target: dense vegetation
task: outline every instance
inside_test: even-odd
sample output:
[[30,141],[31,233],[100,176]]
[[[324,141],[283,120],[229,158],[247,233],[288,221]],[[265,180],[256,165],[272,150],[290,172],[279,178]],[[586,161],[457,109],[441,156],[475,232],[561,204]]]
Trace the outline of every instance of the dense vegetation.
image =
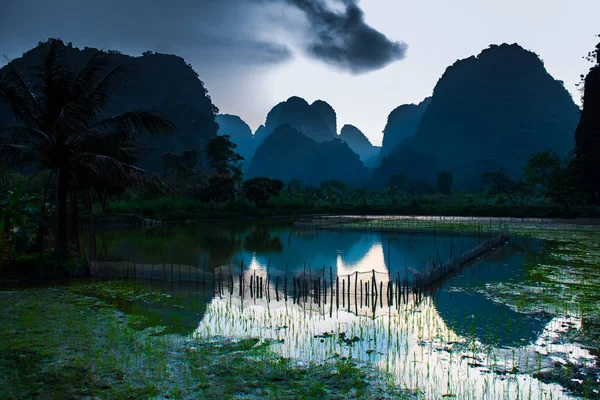
[[[12,110],[18,124],[3,128],[9,136],[0,149],[0,158],[5,169],[32,165],[38,171],[49,171],[48,182],[55,175],[55,202],[57,219],[56,230],[56,254],[66,258],[70,251],[70,243],[78,245],[78,194],[84,193],[87,206],[91,211],[91,190],[105,186],[103,182],[118,182],[124,187],[148,184],[162,184],[159,178],[134,165],[141,160],[143,148],[136,138],[143,133],[156,134],[171,133],[175,131],[175,126],[161,115],[150,111],[131,111],[106,118],[101,117],[110,100],[109,90],[118,77],[119,68],[109,69],[106,53],[95,52],[81,70],[75,71],[66,64],[61,42],[51,41],[46,55],[32,83],[28,83],[11,64],[3,75],[0,96]],[[48,184],[40,197],[47,199]],[[38,235],[39,247],[43,246],[43,235]],[[12,231],[8,229],[9,241]],[[19,203],[25,200],[15,199]],[[41,209],[45,207],[43,199]]]

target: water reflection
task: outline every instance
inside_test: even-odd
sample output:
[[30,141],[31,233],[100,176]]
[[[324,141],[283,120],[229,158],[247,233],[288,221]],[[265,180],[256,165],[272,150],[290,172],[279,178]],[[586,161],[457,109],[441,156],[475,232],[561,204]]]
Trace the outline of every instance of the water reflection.
[[226,264],[248,265],[251,260],[269,267],[273,271],[285,272],[286,267],[291,271],[332,267],[334,273],[339,274],[376,270],[388,272],[391,277],[401,273],[406,280],[411,278],[414,272],[422,270],[432,261],[441,262],[448,260],[452,254],[457,254],[482,242],[486,237],[455,235],[416,235],[338,231],[334,232],[294,230],[291,220],[274,223],[228,223],[173,226],[144,230],[98,232],[98,258],[106,260],[126,260],[140,264],[156,264],[164,262],[203,268],[206,262],[209,271]]
[[[112,268],[127,268],[127,276],[131,276],[130,266],[135,263],[135,277],[150,278],[173,298],[185,298],[184,307],[145,306],[136,311],[168,319],[173,315],[181,315],[185,332],[201,337],[257,337],[278,341],[274,347],[282,356],[317,362],[339,357],[350,357],[375,363],[393,374],[401,386],[421,390],[427,399],[455,395],[459,398],[566,398],[560,386],[544,384],[530,376],[551,361],[538,358],[540,348],[548,352],[553,331],[567,322],[540,313],[535,315],[520,313],[486,295],[485,285],[526,281],[528,265],[547,250],[545,242],[521,238],[515,238],[442,280],[426,293],[412,289],[413,276],[432,261],[443,262],[477,245],[487,238],[459,235],[422,235],[336,231],[332,232],[294,230],[291,220],[273,223],[227,223],[190,225],[124,232],[105,232],[97,236],[101,259],[112,261]],[[588,358],[580,349],[565,349],[572,354]],[[203,298],[198,304],[191,301],[194,296]]]

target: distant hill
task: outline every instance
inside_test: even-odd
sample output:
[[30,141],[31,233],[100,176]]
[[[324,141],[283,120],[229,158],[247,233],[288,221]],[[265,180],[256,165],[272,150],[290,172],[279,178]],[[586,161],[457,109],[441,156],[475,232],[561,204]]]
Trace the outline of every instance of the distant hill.
[[264,125],[260,125],[254,133],[254,138],[257,147],[263,142],[267,135],[267,131],[265,126]]
[[390,113],[388,117],[387,123],[384,129],[384,133],[380,158],[387,156],[389,154],[406,139],[414,135],[421,120],[432,98],[428,97],[418,104],[407,104],[399,106]]
[[[580,111],[561,82],[549,75],[542,62],[536,54],[516,45],[491,45],[477,56],[458,61],[447,69],[436,85],[429,105],[422,118],[414,136],[406,139],[394,150],[374,173],[371,182],[381,182],[396,172],[405,172],[409,178],[417,176],[433,183],[438,173],[443,169],[453,172],[456,187],[479,186],[483,172],[505,166],[514,175],[521,174],[523,167],[532,153],[550,149],[564,156],[574,147],[573,133],[577,124]],[[408,165],[399,156],[410,149],[411,153],[422,155]]]
[[326,103],[322,101],[317,101],[310,105],[303,99],[299,97],[290,97],[289,99],[276,105],[268,114],[266,120],[264,128],[257,137],[259,143],[276,130],[279,126],[287,124],[301,132],[306,136],[317,141],[327,141],[335,138],[337,134],[335,129],[336,125],[335,111]]
[[251,163],[248,173],[248,177],[257,177],[262,176],[280,179],[286,182],[292,179],[299,179],[306,185],[317,185],[326,180],[334,179],[343,181],[352,185],[362,184],[367,178],[369,173],[357,154],[353,152],[346,143],[338,139],[320,142],[307,137],[288,124],[277,127],[264,141],[257,149]]
[[[143,56],[133,57],[109,50],[109,67],[121,65],[126,69],[122,77],[122,85],[114,89],[106,115],[139,110],[152,110],[160,113],[172,121],[180,132],[172,137],[144,136],[139,138],[144,147],[151,149],[138,164],[143,167],[158,172],[162,170],[162,155],[166,152],[180,152],[184,150],[193,150],[200,151],[217,133],[218,127],[214,117],[219,110],[213,105],[205,87],[198,75],[184,59],[178,56],[146,52]],[[29,80],[34,72],[32,68],[40,64],[49,47],[48,42],[41,42],[38,46],[12,62],[21,73]],[[60,47],[67,62],[77,70],[81,69],[85,64],[98,50],[88,47],[81,49],[60,42]],[[6,106],[0,104],[0,123],[9,124],[14,123]]]
[[322,100],[315,100],[310,107],[314,112],[322,118],[325,124],[330,131],[337,133],[337,116],[335,111],[331,105],[326,102]]
[[348,144],[351,149],[360,156],[360,159],[366,164],[378,156],[381,147],[373,146],[367,137],[359,129],[352,125],[344,125],[340,133],[339,138]]
[[251,129],[239,116],[227,114],[220,114],[216,116],[216,121],[219,126],[218,135],[229,135],[231,139],[237,146],[236,151],[245,158],[244,163],[245,165],[249,165],[249,163],[254,154],[256,147],[256,142],[252,133]]

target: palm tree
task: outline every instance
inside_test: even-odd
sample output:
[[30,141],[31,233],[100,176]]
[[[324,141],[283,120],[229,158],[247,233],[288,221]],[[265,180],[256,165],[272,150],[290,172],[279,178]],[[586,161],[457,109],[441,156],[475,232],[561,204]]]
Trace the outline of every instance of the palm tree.
[[76,72],[65,63],[60,40],[50,39],[49,49],[41,65],[37,67],[30,80],[26,80],[12,62],[8,65],[0,81],[0,102],[7,102],[19,124],[15,126],[0,128],[0,132],[4,138],[0,144],[0,174],[10,168],[34,164],[41,170],[51,170],[56,176],[56,202],[57,216],[56,253],[61,256],[69,256],[68,213],[67,205],[69,194],[95,181],[114,179],[130,187],[143,184],[163,184],[159,177],[135,166],[134,162],[140,158],[144,150],[136,140],[136,136],[143,133],[160,134],[176,132],[175,126],[161,115],[148,111],[135,111],[104,118],[110,99],[110,91],[116,85],[121,83],[122,67],[108,68],[107,54],[98,50],[80,71]]

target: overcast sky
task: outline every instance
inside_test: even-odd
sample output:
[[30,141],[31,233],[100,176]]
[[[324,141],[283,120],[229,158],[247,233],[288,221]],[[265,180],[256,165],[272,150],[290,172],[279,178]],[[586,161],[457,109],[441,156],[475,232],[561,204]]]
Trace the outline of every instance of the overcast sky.
[[600,7],[599,0],[225,0],[0,0],[0,53],[12,59],[49,37],[58,37],[79,47],[89,46],[117,50],[136,56],[148,50],[179,54],[191,63],[205,83],[214,102],[223,113],[238,114],[254,129],[264,122],[267,112],[276,104],[296,94],[311,102],[319,98],[329,102],[337,112],[339,129],[344,124],[356,124],[376,145],[380,144],[388,113],[400,104],[419,102],[431,93],[435,84],[449,64],[478,53],[491,44],[518,43],[540,55],[551,75],[562,81],[578,102],[579,98],[575,84],[590,65],[581,57],[594,47],[600,28],[597,24]]

